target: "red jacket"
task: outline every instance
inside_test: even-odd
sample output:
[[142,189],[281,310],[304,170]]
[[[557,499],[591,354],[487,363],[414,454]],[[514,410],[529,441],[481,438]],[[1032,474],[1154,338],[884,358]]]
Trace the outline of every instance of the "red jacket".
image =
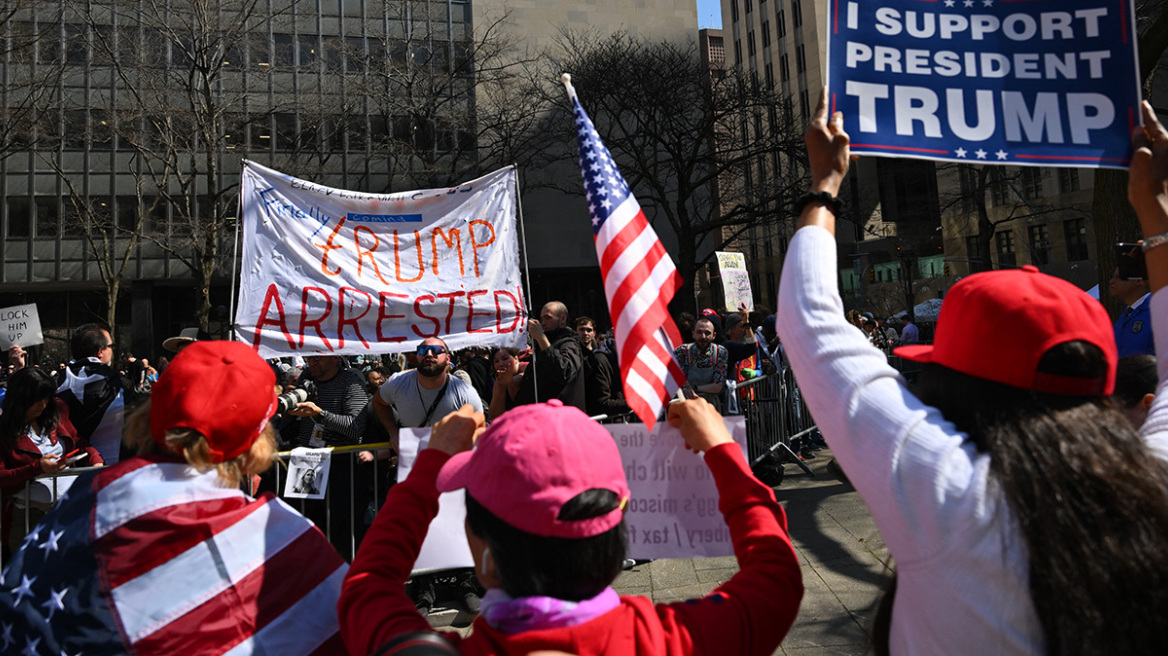
[[[0,492],[5,498],[21,490],[24,483],[44,473],[40,466],[40,460],[43,455],[26,433],[18,439],[12,450],[0,451]],[[104,464],[104,460],[95,448],[91,447],[85,439],[78,437],[75,429],[69,419],[68,408],[61,400],[56,399],[60,418],[57,428],[49,434],[52,444],[62,442],[64,454],[79,448],[88,453],[88,458],[77,464],[81,466]]]
[[[729,527],[741,571],[704,599],[655,606],[647,597],[624,596],[619,607],[582,625],[504,635],[489,627],[481,616],[475,620],[472,635],[443,634],[464,654],[524,654],[537,649],[558,650],[582,656],[610,654],[772,654],[795,620],[803,590],[799,566],[788,536],[784,511],[775,501],[773,491],[753,477],[737,444],[726,444],[710,450],[705,457],[719,491],[719,505]],[[408,479],[391,489],[385,505],[366,535],[345,581],[338,608],[342,634],[351,655],[368,655],[403,633],[432,630],[405,592],[404,585],[439,503],[434,480],[448,456],[438,450],[422,450]]]

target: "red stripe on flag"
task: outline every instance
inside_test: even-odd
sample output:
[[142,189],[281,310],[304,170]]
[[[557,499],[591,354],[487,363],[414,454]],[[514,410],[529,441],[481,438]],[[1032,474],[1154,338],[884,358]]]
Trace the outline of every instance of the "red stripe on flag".
[[[103,536],[98,543],[104,561],[110,587],[115,588],[155,568],[228,528],[262,507],[263,503],[249,503],[245,497],[236,497],[192,502],[166,507],[142,516]],[[188,530],[175,530],[176,526],[184,527]]]
[[[133,644],[138,653],[223,653],[259,631],[290,608],[332,574],[341,565],[341,559],[317,530],[310,529],[234,585],[157,631]],[[165,594],[181,594],[182,590],[168,590]]]

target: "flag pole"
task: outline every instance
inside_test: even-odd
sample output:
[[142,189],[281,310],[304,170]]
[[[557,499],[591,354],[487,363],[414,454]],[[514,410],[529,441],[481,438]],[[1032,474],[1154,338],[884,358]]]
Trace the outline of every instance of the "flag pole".
[[[530,299],[531,288],[525,233],[525,229],[519,180],[519,170],[517,164],[512,164],[515,171],[515,198],[517,211],[524,276],[528,292],[525,296],[524,309],[529,318],[531,314]],[[535,402],[539,402],[537,367],[531,367],[531,374],[533,378],[533,389],[535,397]],[[533,365],[534,363],[535,351],[533,347]]]
[[[236,328],[235,313],[237,296],[236,293],[236,285],[241,264],[239,260],[238,252],[240,239],[240,226],[242,219],[242,185],[241,183],[237,204],[237,212],[233,248],[233,258],[231,282],[230,303],[229,320],[232,340],[236,339]],[[248,161],[243,159],[242,166],[246,167]]]

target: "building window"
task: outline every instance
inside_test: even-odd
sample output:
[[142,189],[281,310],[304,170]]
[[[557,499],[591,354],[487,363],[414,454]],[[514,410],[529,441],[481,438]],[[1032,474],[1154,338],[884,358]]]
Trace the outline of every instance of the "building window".
[[1067,248],[1067,257],[1068,261],[1079,261],[1088,259],[1088,247],[1085,223],[1085,219],[1064,220],[1064,235]]
[[792,0],[792,6],[793,24],[794,28],[798,28],[802,26],[801,7],[801,0]]
[[1078,169],[1070,168],[1058,168],[1058,175],[1059,189],[1060,193],[1067,193],[1077,191],[1080,189],[1079,173]]
[[1001,167],[993,167],[990,173],[991,179],[990,188],[994,206],[1004,206],[1010,202],[1011,192],[1008,182]]
[[742,62],[741,45],[740,40],[736,39],[734,43],[735,63],[740,66]]
[[756,52],[754,35],[754,31],[749,31],[747,36],[748,56],[754,57]]
[[926,222],[931,226],[940,226],[939,197],[936,181],[936,169],[934,163],[922,160],[879,158],[876,163],[882,217],[885,223]]
[[745,12],[749,15],[752,11],[752,4],[753,0],[745,0]]
[[20,196],[10,196],[6,199],[7,217],[7,237],[11,239],[16,238],[28,238],[30,234],[30,202],[28,197]]
[[779,38],[783,38],[786,33],[785,12],[780,9],[776,14],[776,20],[777,34]]
[[769,62],[765,64],[764,70],[766,82],[768,90],[774,89],[775,84],[773,69],[773,65]]
[[1030,167],[1026,167],[1021,169],[1020,183],[1024,194],[1029,199],[1041,198],[1043,194],[1042,189],[1042,170],[1037,168]]
[[36,237],[43,238],[49,238],[56,237],[59,231],[59,217],[58,198],[54,196],[36,196],[35,201],[35,210],[36,218],[35,223]]
[[788,54],[781,55],[779,64],[780,70],[780,80],[784,82],[788,81],[790,79]]
[[761,27],[762,29],[762,45],[765,49],[770,46],[770,40],[769,21],[764,20]]
[[981,263],[979,235],[972,235],[965,238],[965,242],[967,259],[972,263]]
[[796,50],[796,69],[797,73],[804,73],[806,69],[805,53],[803,44],[799,44]]
[[962,211],[967,214],[971,213],[977,208],[977,194],[981,193],[979,188],[980,182],[980,176],[978,170],[971,166],[962,164],[958,166],[958,171],[960,184]]
[[731,4],[732,20],[733,22],[737,22],[739,19],[739,12],[738,7],[737,0],[735,0],[730,3]]
[[810,108],[808,91],[805,89],[800,91],[800,108],[801,116],[805,119],[810,116]]
[[1011,266],[1016,265],[1016,256],[1014,242],[1014,236],[1012,231],[1006,230],[995,235],[996,241],[996,246],[999,266]]
[[1051,247],[1046,225],[1037,225],[1028,227],[1029,246],[1031,254],[1031,260],[1032,264],[1040,266],[1049,264]]

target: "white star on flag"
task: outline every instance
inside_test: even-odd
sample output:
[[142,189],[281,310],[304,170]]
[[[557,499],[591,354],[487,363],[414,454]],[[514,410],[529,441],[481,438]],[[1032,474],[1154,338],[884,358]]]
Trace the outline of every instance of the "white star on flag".
[[959,147],[955,152],[956,156],[960,158],[965,158],[968,151],[964,149]]
[[31,590],[31,586],[35,581],[37,577],[30,578],[22,574],[22,581],[20,586],[13,593],[16,597],[15,605],[19,605],[25,596],[35,596]]
[[1008,153],[1003,150],[1000,150],[995,153],[996,157],[997,155],[998,160],[1006,160],[1008,155]]
[[985,159],[988,152],[981,149],[978,149],[975,153],[976,157],[979,159]]
[[38,546],[37,548],[44,550],[47,554],[54,551],[58,551],[59,549],[58,543],[61,537],[65,534],[64,530],[59,532],[50,530],[49,535],[45,542]]
[[41,605],[48,610],[48,618],[50,621],[56,610],[65,610],[63,599],[68,592],[68,587],[58,592],[50,590],[50,594],[51,598]]

